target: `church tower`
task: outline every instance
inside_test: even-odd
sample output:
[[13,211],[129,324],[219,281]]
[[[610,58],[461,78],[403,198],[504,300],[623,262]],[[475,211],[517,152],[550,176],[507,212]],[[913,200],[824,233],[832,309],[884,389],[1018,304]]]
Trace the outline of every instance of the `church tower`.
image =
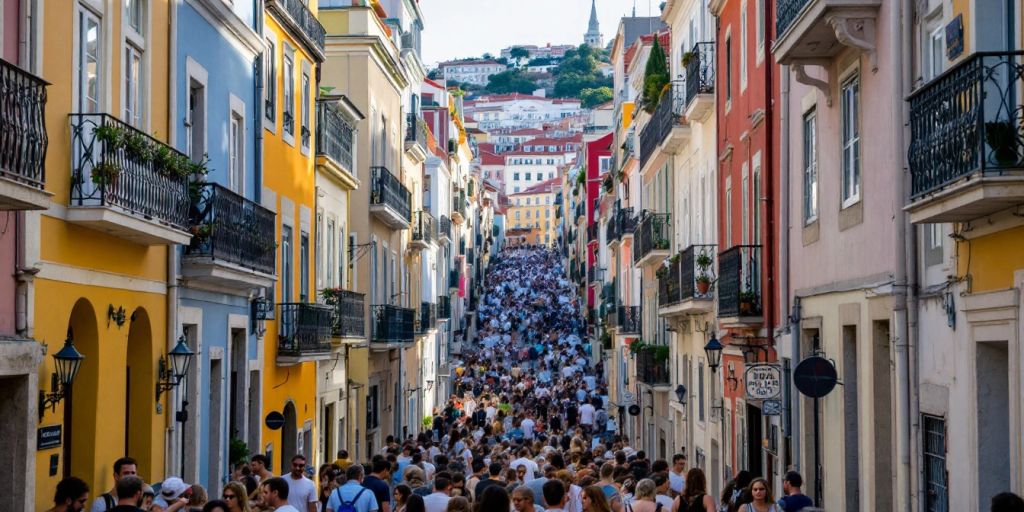
[[596,11],[596,0],[592,0],[592,6],[588,29],[584,37],[584,43],[589,46],[596,49],[602,49],[604,45],[602,34],[600,32],[599,24]]

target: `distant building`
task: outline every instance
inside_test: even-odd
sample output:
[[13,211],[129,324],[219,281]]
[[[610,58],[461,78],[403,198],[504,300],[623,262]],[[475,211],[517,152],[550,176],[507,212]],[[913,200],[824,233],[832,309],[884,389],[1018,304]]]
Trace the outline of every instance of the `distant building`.
[[511,52],[513,48],[521,48],[526,50],[529,55],[529,59],[563,59],[567,51],[576,48],[572,45],[551,45],[549,42],[546,46],[528,45],[517,45],[505,48],[501,50],[501,58],[511,59]]
[[507,66],[496,61],[492,60],[471,60],[469,61],[454,61],[444,62],[439,65],[444,80],[486,86],[488,83],[490,75],[500,73],[507,70]]
[[597,18],[596,9],[596,0],[592,0],[592,7],[588,29],[584,36],[584,44],[596,49],[602,49],[604,46],[603,37],[600,31],[599,23]]
[[488,95],[465,101],[464,105],[466,114],[474,119],[481,130],[492,132],[505,129],[512,130],[527,128],[542,128],[545,124],[554,123],[566,118],[577,117],[581,112],[581,103],[579,99],[569,98],[550,98],[514,93],[515,94]]
[[509,206],[506,214],[510,229],[510,244],[512,244],[511,235],[521,230],[526,243],[549,245],[557,239],[557,227],[558,223],[555,213],[555,196],[561,188],[560,178],[554,177],[529,188],[520,193],[510,194],[508,198]]

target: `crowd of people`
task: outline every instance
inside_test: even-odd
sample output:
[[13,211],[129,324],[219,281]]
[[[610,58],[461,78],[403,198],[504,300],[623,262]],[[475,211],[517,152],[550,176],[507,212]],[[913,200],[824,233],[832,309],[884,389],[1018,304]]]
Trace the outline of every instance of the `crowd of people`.
[[[796,471],[784,475],[784,497],[774,498],[770,481],[743,470],[726,483],[721,496],[710,496],[706,476],[700,467],[688,468],[685,454],[651,461],[645,452],[632,447],[609,410],[609,399],[601,360],[594,363],[574,287],[566,277],[557,253],[538,246],[505,249],[490,262],[475,324],[475,338],[454,365],[451,397],[433,412],[432,428],[407,439],[388,438],[381,452],[358,464],[342,449],[335,461],[320,467],[314,484],[302,454],[293,457],[285,475],[271,475],[268,458],[259,453],[236,467],[218,499],[209,499],[203,486],[188,484],[172,476],[153,489],[136,476],[137,462],[127,457],[114,463],[115,488],[93,499],[90,512],[178,511],[231,512],[789,512],[814,510],[812,501],[801,492],[802,478]],[[71,476],[57,486],[54,512],[79,512],[88,504],[89,490],[84,482]],[[1024,511],[1024,501],[1010,493],[993,501],[993,511]]]

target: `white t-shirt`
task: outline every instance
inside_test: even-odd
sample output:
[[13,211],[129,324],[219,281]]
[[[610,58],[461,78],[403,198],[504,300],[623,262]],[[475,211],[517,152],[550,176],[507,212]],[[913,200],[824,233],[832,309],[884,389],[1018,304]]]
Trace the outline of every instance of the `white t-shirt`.
[[669,483],[670,489],[678,494],[682,494],[685,486],[685,480],[684,475],[677,474],[673,471],[669,471]]
[[451,498],[446,494],[439,492],[435,492],[423,498],[425,508],[426,512],[445,512],[448,504]]
[[319,502],[315,484],[309,479],[304,476],[298,479],[293,479],[290,473],[283,476],[289,487],[288,504],[298,510],[303,511],[308,510],[308,503],[314,503]]
[[[275,509],[275,512],[300,512],[296,508],[289,504],[282,506]],[[306,511],[306,508],[302,509]]]
[[661,503],[663,507],[662,510],[665,511],[670,510],[673,504],[673,500],[667,496],[659,494],[656,497],[656,503]]
[[579,408],[580,418],[580,423],[584,425],[593,425],[595,413],[595,407],[589,403],[585,403]]
[[524,483],[533,480],[539,468],[535,462],[525,457],[521,457],[516,459],[509,464],[510,469],[518,469],[519,466],[524,466],[526,469],[524,476]]
[[521,423],[521,427],[523,431],[523,436],[525,440],[532,440],[534,437],[534,431],[535,423],[532,419],[526,418]]

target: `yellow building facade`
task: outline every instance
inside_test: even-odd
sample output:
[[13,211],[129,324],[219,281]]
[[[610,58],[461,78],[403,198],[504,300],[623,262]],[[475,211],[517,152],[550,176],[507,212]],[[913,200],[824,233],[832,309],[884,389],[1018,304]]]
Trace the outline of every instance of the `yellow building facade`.
[[539,232],[536,237],[537,243],[548,245],[556,242],[558,238],[559,223],[556,214],[555,198],[560,188],[561,179],[556,177],[529,188],[522,192],[509,195],[509,207],[506,214],[507,230],[538,228]]

